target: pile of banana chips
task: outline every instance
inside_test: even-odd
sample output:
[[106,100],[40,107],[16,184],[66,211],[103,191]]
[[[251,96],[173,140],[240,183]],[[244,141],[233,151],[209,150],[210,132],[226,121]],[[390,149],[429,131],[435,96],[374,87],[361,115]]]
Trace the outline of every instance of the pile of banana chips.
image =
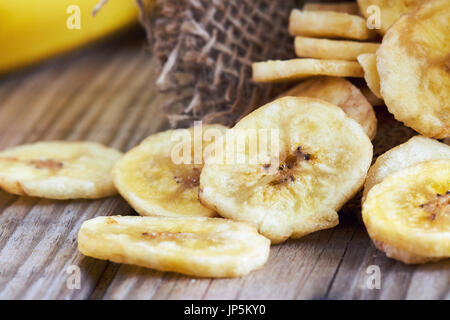
[[[198,124],[188,129],[174,129],[152,135],[125,154],[97,143],[52,141],[14,147],[0,152],[0,188],[14,194],[54,199],[99,198],[119,193],[140,216],[114,216],[98,217],[84,222],[78,234],[78,248],[83,254],[100,259],[203,277],[240,277],[264,265],[268,258],[270,245],[336,226],[339,222],[338,210],[363,188],[362,216],[366,229],[376,247],[390,257],[406,263],[424,263],[450,257],[450,148],[443,139],[450,138],[450,1],[361,0],[357,3],[315,4],[292,10],[288,28],[295,40],[296,59],[253,63],[253,82],[295,81],[290,90],[244,117],[232,129],[216,124]],[[385,106],[400,122],[418,132],[417,136],[379,156],[373,164],[372,140],[377,132],[377,119],[373,107]],[[347,77],[366,79],[363,87],[354,85]],[[377,13],[374,29],[367,26]]]

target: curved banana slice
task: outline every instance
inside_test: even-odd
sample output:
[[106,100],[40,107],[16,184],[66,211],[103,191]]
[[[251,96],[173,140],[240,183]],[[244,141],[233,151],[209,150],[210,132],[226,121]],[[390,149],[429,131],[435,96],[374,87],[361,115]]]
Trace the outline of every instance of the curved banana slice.
[[107,197],[117,193],[112,181],[111,172],[114,164],[123,153],[97,143],[87,142],[75,142],[49,141],[17,146],[0,152],[0,187],[9,193],[60,200],[84,198],[89,199]]
[[394,114],[395,118],[425,136],[437,138],[450,137],[450,82],[449,63],[450,51],[449,47],[450,39],[450,0],[435,0],[424,3],[418,10],[402,16],[389,30],[383,39],[381,47],[377,52],[377,66],[381,83],[381,93],[390,112]]
[[366,53],[375,53],[381,44],[377,43],[338,40],[320,39],[298,36],[296,36],[294,44],[295,52],[298,57],[307,57],[321,59],[350,60],[349,61],[356,60],[359,55]]
[[367,195],[367,200],[363,203],[362,216],[368,232],[377,247],[390,257],[406,263],[420,263],[437,260],[443,258],[450,257],[450,160],[434,160],[420,163],[389,175],[383,181],[372,188]]
[[369,6],[376,6],[379,8],[380,18],[380,29],[376,29],[380,34],[384,35],[388,29],[395,21],[399,19],[402,14],[409,12],[419,7],[419,6],[425,2],[422,0],[357,0],[360,10],[362,14],[365,18],[370,18],[374,13],[374,11],[370,10]]
[[[322,100],[302,97],[283,97],[259,108],[239,121],[216,146],[225,151],[225,156],[229,156],[229,150],[234,150],[236,159],[240,160],[233,163],[224,161],[224,152],[216,152],[207,159],[200,178],[199,199],[206,205],[214,209],[224,217],[248,221],[257,226],[259,231],[275,243],[283,241],[289,237],[297,238],[316,231],[333,227],[338,224],[337,210],[358,191],[362,185],[372,158],[372,144],[360,125],[349,117],[338,107]],[[237,142],[250,141],[245,147],[236,148]],[[264,147],[262,141],[268,141],[270,136],[270,142]]]
[[362,94],[359,89],[355,87],[352,83],[344,78],[334,77],[316,77],[304,81],[283,94],[282,96],[299,96],[323,99],[324,100],[338,106],[351,118],[358,122],[363,128],[369,138],[373,139],[376,133],[377,125],[377,120],[373,108]]
[[367,28],[365,19],[359,16],[345,13],[329,11],[303,11],[296,9],[291,11],[289,19],[289,33],[294,36],[302,36],[334,38],[342,38],[362,40],[366,40],[373,37],[377,34]]
[[267,261],[270,247],[270,241],[257,233],[256,229],[249,224],[217,218],[193,217],[149,217],[127,216],[115,216],[111,217],[98,217],[84,222],[78,234],[78,250],[86,256],[108,260],[118,263],[132,264],[163,271],[170,271],[202,277],[236,277],[245,275],[261,266]]
[[364,187],[363,201],[372,187],[381,182],[385,178],[391,174],[398,171],[421,162],[432,160],[450,159],[450,146],[447,145],[432,139],[421,136],[415,136],[406,142],[390,150],[378,157],[374,165],[369,170]]
[[199,178],[203,165],[203,154],[208,145],[224,133],[226,128],[219,125],[199,125],[188,129],[170,130],[152,135],[124,155],[117,163],[113,171],[114,183],[119,192],[136,211],[142,215],[185,216],[214,216],[215,212],[201,205],[198,199],[198,190]]
[[258,82],[276,82],[297,80],[316,75],[323,75],[339,77],[364,77],[364,72],[359,63],[355,61],[335,60],[325,60],[304,58],[306,59],[274,60],[252,63],[253,81]]
[[364,78],[369,88],[377,98],[382,98],[380,91],[380,80],[378,72],[376,66],[376,54],[372,53],[366,53],[358,56],[357,59],[364,71]]

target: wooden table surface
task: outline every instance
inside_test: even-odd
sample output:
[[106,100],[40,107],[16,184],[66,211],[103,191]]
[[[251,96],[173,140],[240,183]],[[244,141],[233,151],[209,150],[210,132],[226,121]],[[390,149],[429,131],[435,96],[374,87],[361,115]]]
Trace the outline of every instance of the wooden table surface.
[[[99,200],[56,201],[14,196],[0,190],[0,298],[5,299],[379,299],[450,299],[450,261],[416,266],[408,266],[387,258],[375,249],[357,217],[358,213],[344,210],[338,227],[272,247],[269,260],[264,268],[239,279],[199,279],[172,273],[165,273],[128,265],[121,265],[86,257],[77,252],[77,233],[82,222],[96,216],[135,213],[120,196]],[[162,99],[153,86],[156,62],[144,49],[143,34],[127,35],[102,43],[22,72],[0,77],[0,149],[27,142],[58,139],[96,141],[126,151],[150,134],[167,128],[167,124],[159,109]],[[381,289],[369,289],[367,283],[371,274],[367,269],[374,265],[380,267]],[[70,289],[70,266],[79,266],[81,278],[79,289]],[[380,127],[386,124],[380,120]]]

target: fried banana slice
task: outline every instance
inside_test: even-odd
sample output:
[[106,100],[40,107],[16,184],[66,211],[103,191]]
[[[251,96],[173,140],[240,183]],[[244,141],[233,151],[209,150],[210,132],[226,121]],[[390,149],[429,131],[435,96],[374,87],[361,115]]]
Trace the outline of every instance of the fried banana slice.
[[364,72],[359,63],[355,61],[335,60],[305,59],[292,59],[288,60],[274,60],[252,63],[253,75],[253,81],[258,82],[273,82],[292,81],[316,75],[323,75],[341,77],[364,77]]
[[424,3],[419,9],[404,15],[395,22],[386,34],[377,53],[377,67],[381,83],[381,94],[390,112],[394,114],[395,118],[425,136],[436,138],[445,138],[450,136],[450,45],[450,0],[435,0]]
[[[216,146],[226,152],[217,152],[212,156],[208,157],[200,177],[199,197],[202,203],[215,210],[224,217],[251,222],[257,227],[259,231],[275,243],[283,241],[289,237],[298,238],[315,231],[335,227],[338,223],[337,210],[359,190],[363,183],[372,159],[372,144],[362,128],[357,122],[347,116],[339,107],[322,100],[303,97],[283,97],[261,107],[239,121]],[[242,161],[229,162],[223,160],[224,156],[229,156],[229,150],[235,150],[235,158]],[[236,144],[243,141],[250,141],[244,147],[236,148]],[[267,140],[270,133],[270,143],[260,143]]]
[[340,12],[349,14],[354,15],[358,15],[359,13],[359,8],[356,2],[337,2],[335,3],[307,3],[303,6],[303,10],[308,11],[329,11]]
[[371,10],[368,10],[370,6],[376,6],[379,8],[380,18],[380,29],[376,29],[380,34],[384,35],[388,29],[395,21],[399,19],[402,14],[407,13],[417,8],[426,1],[420,0],[357,0],[360,10],[362,14],[365,18],[371,18],[369,17],[375,13]]
[[364,71],[364,78],[369,88],[377,98],[382,98],[380,91],[380,80],[377,69],[376,64],[376,54],[372,53],[365,53],[367,54],[362,54],[357,57],[357,59]]
[[119,192],[136,211],[141,215],[184,216],[215,216],[215,212],[201,205],[198,199],[198,189],[200,173],[202,169],[204,150],[227,129],[219,125],[203,125],[185,129],[170,130],[152,135],[124,155],[117,163],[113,171],[114,182]]
[[389,175],[380,183],[374,186],[368,193],[362,209],[362,216],[368,232],[377,247],[385,252],[387,256],[409,264],[422,263],[450,257],[450,160],[434,160],[420,163]]
[[359,55],[366,53],[375,53],[380,45],[379,43],[363,42],[339,40],[320,39],[298,36],[297,36],[294,43],[296,55],[299,57],[304,57],[321,59],[342,60],[347,60],[351,61],[356,60]]
[[433,139],[428,138],[421,136],[414,136],[406,142],[390,150],[379,156],[374,164],[369,170],[364,187],[363,197],[363,201],[372,187],[381,182],[385,178],[391,174],[418,163],[433,160],[450,159],[450,146]]
[[76,142],[48,141],[17,146],[0,152],[0,188],[12,194],[63,200],[70,199],[92,199],[110,196],[117,193],[112,181],[111,171],[115,163],[123,153],[97,143],[87,142]]
[[118,263],[126,263],[163,271],[171,271],[201,277],[237,277],[245,275],[254,270],[261,267],[267,261],[270,247],[270,241],[257,233],[256,229],[249,224],[217,218],[195,217],[150,217],[128,216],[115,216],[111,217],[98,217],[84,222],[78,234],[78,250],[86,256],[112,261]]
[[361,40],[366,40],[374,37],[377,33],[367,28],[365,19],[360,16],[337,12],[329,11],[303,11],[296,9],[291,11],[289,22],[289,33],[293,36],[305,36],[323,38],[343,38]]
[[351,118],[358,122],[363,128],[370,139],[373,139],[376,133],[377,125],[377,120],[373,108],[362,94],[359,89],[355,87],[352,83],[344,78],[334,77],[316,77],[304,81],[283,94],[282,96],[299,96],[323,99],[324,100],[338,106]]

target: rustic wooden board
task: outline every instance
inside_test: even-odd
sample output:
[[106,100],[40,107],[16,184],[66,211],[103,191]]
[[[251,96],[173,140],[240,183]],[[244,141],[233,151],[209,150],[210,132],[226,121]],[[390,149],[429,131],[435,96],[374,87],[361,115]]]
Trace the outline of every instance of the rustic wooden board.
[[[0,191],[0,298],[7,299],[316,299],[450,299],[450,261],[418,266],[407,266],[387,258],[373,247],[355,212],[344,212],[339,226],[334,229],[315,233],[302,239],[290,241],[272,247],[269,261],[264,268],[240,279],[198,279],[172,273],[164,273],[133,266],[115,264],[82,256],[77,250],[77,233],[82,221],[100,215],[135,214],[120,196],[94,201],[55,201],[13,196]],[[144,50],[143,36],[137,41],[127,35],[121,39],[96,46],[18,74],[9,75],[0,79],[0,149],[26,142],[55,139],[98,141],[125,151],[150,134],[165,129],[167,125],[159,109],[162,98],[152,86],[155,78],[155,61]],[[66,284],[69,276],[66,269],[72,265],[79,266],[81,271],[81,289],[68,289]],[[366,284],[368,279],[367,268],[372,265],[379,266],[381,273],[381,289],[369,289]]]

